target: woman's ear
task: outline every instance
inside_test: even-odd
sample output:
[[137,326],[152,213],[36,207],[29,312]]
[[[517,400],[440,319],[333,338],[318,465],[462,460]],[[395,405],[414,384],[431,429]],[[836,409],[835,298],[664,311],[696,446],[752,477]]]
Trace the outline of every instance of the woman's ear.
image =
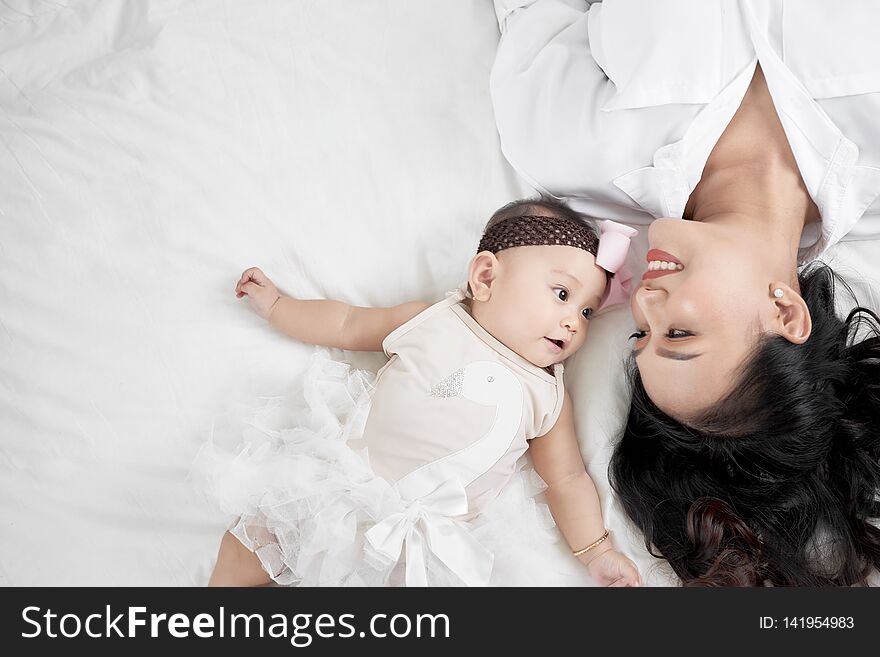
[[770,288],[770,294],[775,306],[774,325],[775,331],[784,337],[790,342],[796,344],[803,344],[810,336],[812,327],[811,318],[808,306],[802,297],[788,285],[780,282],[774,282]]
[[470,264],[468,276],[468,281],[474,300],[479,301],[488,301],[491,296],[491,287],[497,275],[499,264],[498,260],[494,254],[488,251],[483,251],[474,256]]

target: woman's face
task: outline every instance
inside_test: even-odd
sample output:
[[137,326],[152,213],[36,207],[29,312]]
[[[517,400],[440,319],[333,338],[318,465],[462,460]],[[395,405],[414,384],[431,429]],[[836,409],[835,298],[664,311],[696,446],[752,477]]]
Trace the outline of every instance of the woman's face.
[[[739,368],[768,326],[773,326],[774,306],[760,241],[729,225],[687,221],[679,219],[658,219],[649,228],[649,269],[631,298],[631,307],[637,330],[634,346],[636,361],[646,392],[661,410],[681,421],[694,417],[724,396],[737,381]],[[656,271],[651,271],[651,260],[679,262]]]

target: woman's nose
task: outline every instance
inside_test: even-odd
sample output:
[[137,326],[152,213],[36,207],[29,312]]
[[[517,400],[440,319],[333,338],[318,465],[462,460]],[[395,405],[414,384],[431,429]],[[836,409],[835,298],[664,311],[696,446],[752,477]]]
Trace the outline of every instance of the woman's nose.
[[633,300],[632,309],[635,320],[639,320],[637,313],[644,315],[646,320],[650,323],[652,317],[660,307],[666,297],[666,292],[661,289],[652,289],[647,287],[641,286],[633,293]]
[[641,286],[635,291],[634,296],[639,306],[643,308],[648,307],[656,307],[666,297],[666,292],[661,289],[654,289],[643,286]]

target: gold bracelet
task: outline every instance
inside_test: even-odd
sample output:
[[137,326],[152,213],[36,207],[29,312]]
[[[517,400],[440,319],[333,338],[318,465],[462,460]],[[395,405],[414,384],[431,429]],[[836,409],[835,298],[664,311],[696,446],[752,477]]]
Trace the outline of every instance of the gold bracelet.
[[601,544],[603,542],[609,537],[609,531],[606,529],[603,535],[598,539],[584,548],[577,551],[573,551],[573,555],[577,557],[582,555]]

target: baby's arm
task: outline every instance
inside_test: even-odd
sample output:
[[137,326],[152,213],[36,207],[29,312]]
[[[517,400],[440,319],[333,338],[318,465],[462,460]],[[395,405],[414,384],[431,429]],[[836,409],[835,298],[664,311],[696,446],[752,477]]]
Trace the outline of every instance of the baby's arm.
[[368,308],[352,306],[335,300],[301,300],[281,294],[269,278],[258,268],[250,268],[243,273],[235,289],[237,297],[247,296],[256,313],[269,321],[270,325],[295,339],[311,344],[334,347],[354,351],[381,351],[384,338],[395,329],[429,306],[426,302],[415,301],[388,308]]
[[[605,532],[600,502],[594,483],[587,473],[577,444],[571,400],[566,391],[563,406],[555,426],[545,435],[530,441],[529,449],[535,469],[548,486],[546,495],[549,507],[558,527],[573,551],[578,551],[598,540]],[[635,565],[623,555],[615,551],[612,542],[608,539],[577,557],[588,567],[592,578],[602,585],[631,586],[639,584],[639,576]]]

